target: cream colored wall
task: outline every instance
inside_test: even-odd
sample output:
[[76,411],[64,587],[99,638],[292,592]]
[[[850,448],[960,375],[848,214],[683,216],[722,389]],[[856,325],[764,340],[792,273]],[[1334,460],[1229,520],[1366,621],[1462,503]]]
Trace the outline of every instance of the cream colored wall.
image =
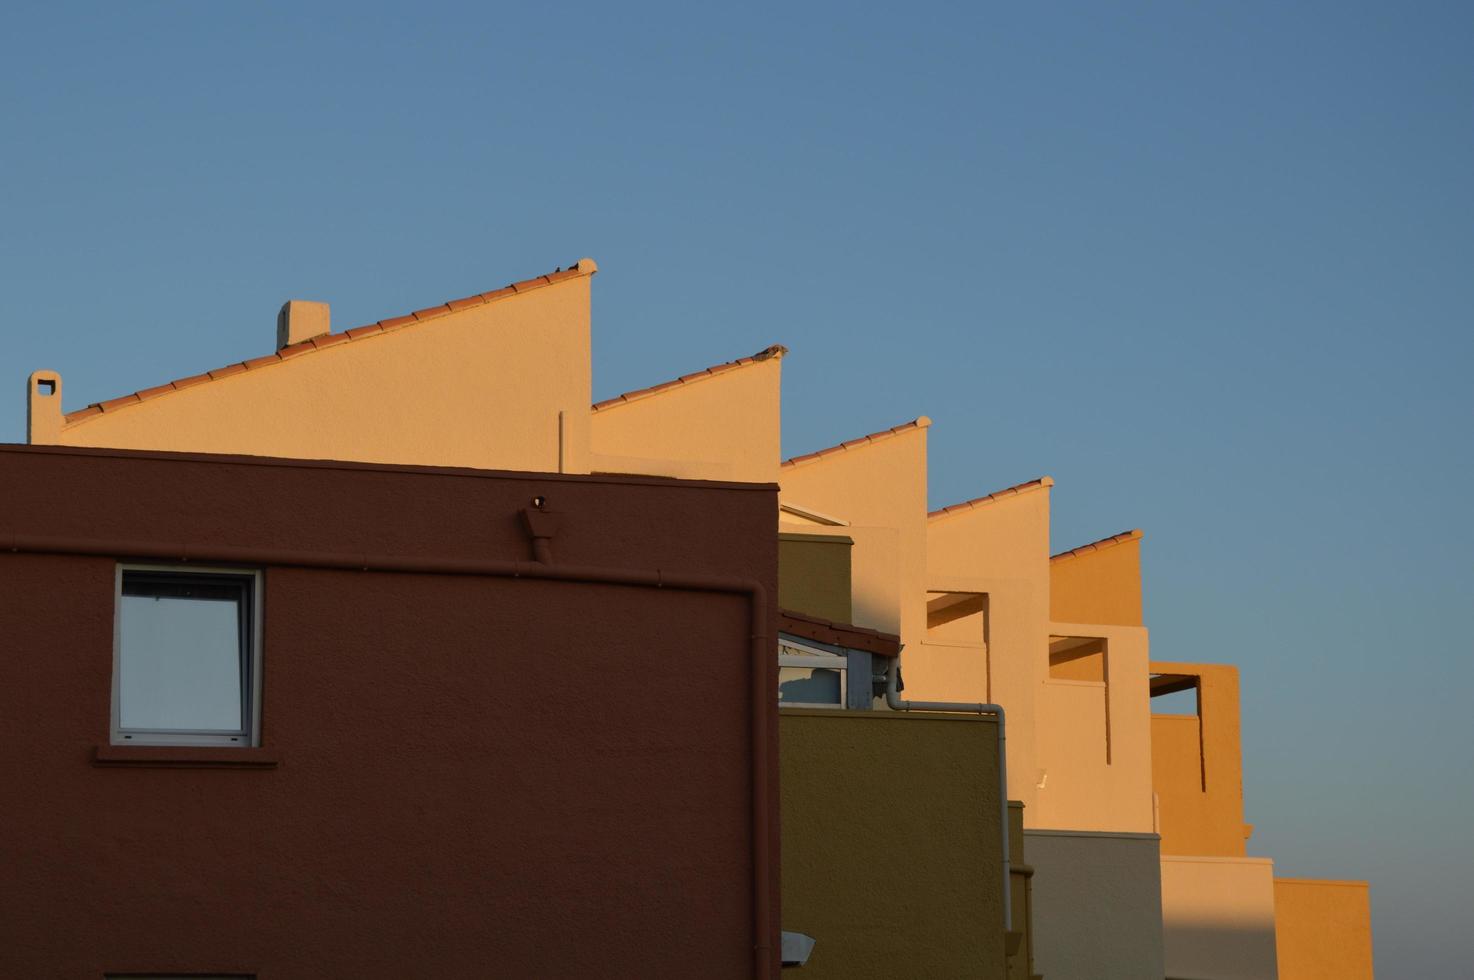
[[1062,621],[1102,623],[1133,626],[1143,625],[1140,561],[1140,539],[1136,538],[1082,553],[1056,557],[1050,564],[1051,617]]
[[[562,468],[569,472],[587,472],[590,387],[590,277],[582,275],[392,331],[353,340],[101,413],[60,428],[33,424],[31,439],[67,445],[337,459],[404,464],[429,464],[551,472]],[[269,353],[272,334],[263,321],[260,354]]]
[[1037,705],[1047,673],[1049,513],[1049,488],[1042,488],[929,519],[926,528],[926,588],[932,592],[983,593],[989,595],[986,646],[961,643],[953,636],[939,636],[904,654],[908,696],[919,700],[986,701],[1002,704],[1008,713],[1009,797],[1024,801],[1027,826],[1051,826],[1039,808],[1038,786],[1045,766],[1038,753]]
[[592,470],[755,482],[777,482],[780,457],[780,405],[781,355],[743,365],[709,377],[673,386],[654,394],[602,408],[591,413]]
[[783,513],[779,528],[780,532],[830,535],[849,539],[852,543],[851,553],[851,624],[896,635],[900,635],[900,584],[899,533],[895,528],[879,527],[823,525],[789,519],[789,515]]
[[830,514],[851,522],[843,531],[855,539],[856,616],[879,613],[858,592],[879,575],[874,570],[875,558],[866,547],[867,536],[879,542],[883,535],[866,536],[864,528],[889,529],[895,536],[898,613],[894,627],[856,620],[857,624],[898,633],[907,646],[921,641],[925,628],[926,514],[927,510],[926,431],[924,424],[879,440],[785,467],[780,470],[781,500]]
[[1373,956],[1368,883],[1363,881],[1340,881],[1276,878],[1274,882],[1277,958],[1280,980],[1373,980]]
[[1240,737],[1238,671],[1234,666],[1165,662],[1151,662],[1151,673],[1192,675],[1200,677],[1199,702],[1200,716],[1152,715],[1152,780],[1158,799],[1158,816],[1164,854],[1236,857],[1246,854]]
[[1154,829],[1151,727],[1148,690],[1148,632],[1141,627],[1051,622],[1048,632],[1055,636],[1103,638],[1106,643],[1105,682],[1044,678],[1037,710],[1038,763],[1047,775],[1037,797],[1035,826],[1060,828],[1151,833]]
[[1169,980],[1275,980],[1277,975],[1273,862],[1263,858],[1163,856],[1161,866],[1163,929],[1166,975]]

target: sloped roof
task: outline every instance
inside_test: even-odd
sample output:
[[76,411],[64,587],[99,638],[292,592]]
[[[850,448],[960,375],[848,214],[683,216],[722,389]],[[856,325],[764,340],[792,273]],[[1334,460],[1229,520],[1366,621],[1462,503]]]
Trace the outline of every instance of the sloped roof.
[[1142,529],[1132,529],[1051,556],[1051,561],[1060,561],[1108,548],[1128,541],[1140,539],[1143,535]]
[[591,409],[595,412],[606,410],[731,371],[735,369],[773,359],[781,359],[789,350],[781,344],[775,344],[751,356],[720,364],[654,386],[633,390],[593,404]]
[[977,508],[1004,498],[1015,496],[1028,491],[1050,487],[1054,485],[1052,478],[1046,475],[1039,478],[1012,486],[978,497],[929,512],[928,519],[935,519]]
[[914,429],[923,429],[931,426],[931,420],[925,416],[921,416],[914,420],[892,428],[876,432],[810,453],[790,458],[782,463],[782,467],[790,467],[810,462],[842,452],[885,440]]
[[898,636],[863,627],[840,623],[801,613],[780,609],[778,615],[778,629],[780,633],[844,648],[863,651],[884,657],[893,658],[900,655],[900,641]]
[[584,258],[569,268],[514,283],[496,290],[450,301],[409,314],[379,321],[340,332],[329,333],[282,348],[272,354],[232,364],[201,374],[179,379],[117,398],[93,404],[65,415],[64,421],[70,425],[104,413],[110,413],[176,391],[243,373],[264,369],[302,355],[313,353],[342,343],[360,340],[387,333],[573,278],[593,275],[598,269],[593,260]]

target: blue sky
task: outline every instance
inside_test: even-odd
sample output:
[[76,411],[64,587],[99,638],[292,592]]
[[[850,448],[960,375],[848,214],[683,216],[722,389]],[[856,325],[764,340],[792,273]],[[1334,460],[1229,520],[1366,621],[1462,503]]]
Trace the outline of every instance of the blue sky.
[[1448,975],[1474,958],[1467,908],[1474,651],[1460,628],[1474,583],[1469,373],[1474,357],[1474,7],[1459,4],[803,5],[530,6],[130,3],[13,6],[0,37],[0,280],[6,299],[0,353],[14,397],[0,420],[0,441],[23,441],[23,379],[39,366],[63,372],[67,409],[270,350],[276,309],[287,297],[329,300],[338,326],[356,326],[595,256],[595,396],[608,396],[784,342],[786,451],[798,453],[929,414],[934,506],[1049,473],[1054,477],[1054,544],[1061,549],[1131,527],[1145,528],[1147,606],[1156,657],[1235,662],[1243,668],[1245,789],[1253,852],[1275,857],[1281,874],[1372,879],[1379,977]]

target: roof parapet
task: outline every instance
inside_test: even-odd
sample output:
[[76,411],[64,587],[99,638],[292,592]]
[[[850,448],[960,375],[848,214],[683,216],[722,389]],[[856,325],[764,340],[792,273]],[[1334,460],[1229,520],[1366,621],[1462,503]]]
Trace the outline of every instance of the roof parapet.
[[915,429],[926,429],[932,424],[932,420],[924,415],[914,420],[888,429],[875,432],[829,447],[783,461],[782,467],[792,467],[815,461],[835,454],[879,442]]
[[590,409],[595,412],[604,411],[731,371],[738,368],[769,360],[779,360],[790,351],[782,344],[774,344],[753,355],[720,364],[652,386],[623,393],[593,404]]
[[1065,560],[1108,548],[1113,546],[1142,538],[1144,532],[1140,529],[1132,529],[1092,542],[1077,547],[1051,556],[1050,561],[1058,561]]
[[[394,317],[336,333],[324,333],[280,347],[275,353],[233,364],[197,375],[176,380],[106,401],[92,404],[63,416],[63,423],[69,425],[198,384],[268,367],[297,356],[312,353],[338,344],[386,333],[473,307],[483,305],[569,279],[595,275],[598,266],[592,259],[584,258],[568,268],[514,283],[496,290],[450,301],[403,316]],[[324,324],[327,318],[326,304],[307,304],[324,306]],[[303,301],[292,301],[289,306]]]
[[1046,475],[1039,478],[1002,489],[991,493],[954,504],[929,512],[928,518],[933,520],[991,504],[996,501],[1034,490],[1052,487],[1054,483],[1052,477]]

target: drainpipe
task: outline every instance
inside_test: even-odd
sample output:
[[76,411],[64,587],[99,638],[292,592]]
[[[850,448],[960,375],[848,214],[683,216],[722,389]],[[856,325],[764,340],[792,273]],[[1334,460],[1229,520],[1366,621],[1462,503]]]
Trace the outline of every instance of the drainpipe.
[[550,565],[553,561],[551,542],[561,523],[560,515],[546,510],[546,497],[538,496],[533,499],[531,507],[523,509],[522,513],[527,531],[531,540],[534,560],[541,564]]
[[998,755],[1002,856],[1004,925],[1006,933],[1013,931],[1010,846],[1009,837],[1008,791],[1006,761],[1006,723],[1004,707],[994,704],[903,700],[899,695],[899,657],[895,657],[887,666],[886,681],[886,704],[890,709],[900,711],[927,711],[982,714],[996,716],[998,724]]

